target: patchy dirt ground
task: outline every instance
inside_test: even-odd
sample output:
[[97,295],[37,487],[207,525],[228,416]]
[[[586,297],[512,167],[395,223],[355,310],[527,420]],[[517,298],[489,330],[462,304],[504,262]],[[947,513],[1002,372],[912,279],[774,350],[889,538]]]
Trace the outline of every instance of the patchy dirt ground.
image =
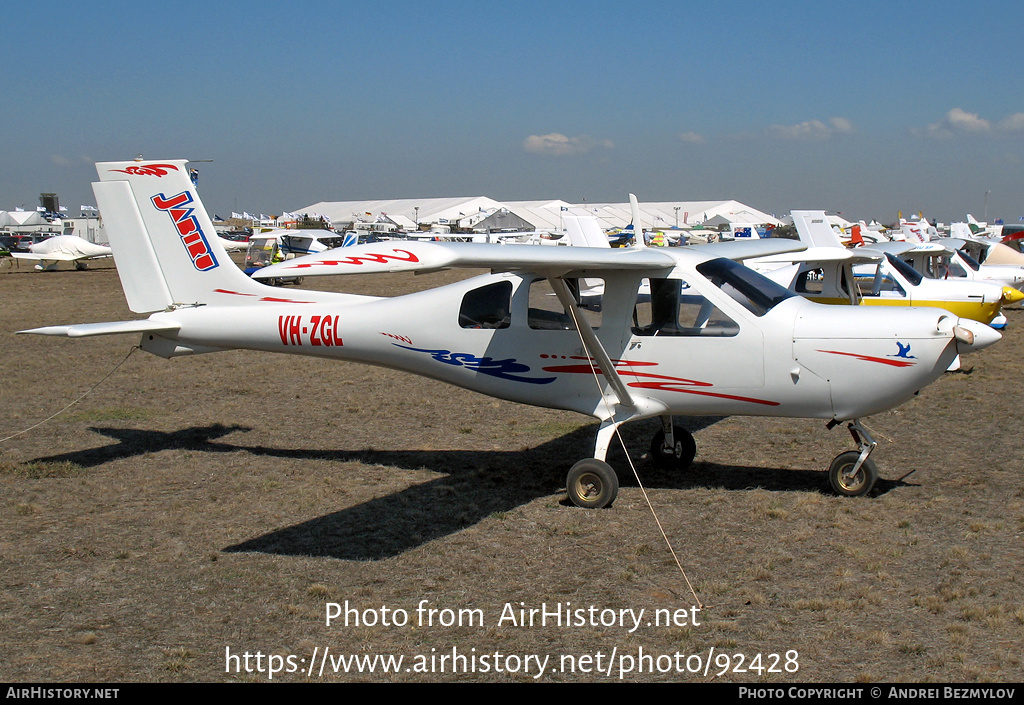
[[[948,374],[903,408],[865,420],[881,443],[875,455],[882,474],[878,496],[851,500],[828,495],[824,470],[833,455],[852,446],[845,429],[826,430],[820,420],[689,419],[698,443],[697,466],[685,477],[659,473],[641,459],[657,423],[627,426],[625,436],[652,504],[703,606],[701,611],[667,550],[636,481],[627,481],[613,508],[590,512],[565,505],[563,483],[569,465],[590,453],[595,428],[588,418],[502,402],[397,372],[344,363],[242,352],[165,361],[137,351],[80,402],[44,425],[0,443],[0,681],[263,681],[275,665],[274,681],[523,681],[586,681],[631,680],[806,682],[811,681],[1022,681],[1024,526],[1020,413],[1024,314],[1012,309],[1004,341],[968,359],[972,373]],[[45,325],[130,318],[113,268],[43,273],[17,268],[0,272],[0,355],[5,382],[0,392],[0,438],[46,419],[105,377],[137,342],[130,335],[74,340],[12,335],[15,330]],[[358,292],[399,293],[460,276],[449,274],[314,282]],[[518,609],[573,609],[573,624],[521,625]],[[397,670],[378,660],[373,673],[341,672],[342,658],[403,657]],[[347,603],[361,624],[325,623],[329,605]],[[678,623],[656,627],[654,618],[670,614]],[[612,462],[626,474],[622,452]]]

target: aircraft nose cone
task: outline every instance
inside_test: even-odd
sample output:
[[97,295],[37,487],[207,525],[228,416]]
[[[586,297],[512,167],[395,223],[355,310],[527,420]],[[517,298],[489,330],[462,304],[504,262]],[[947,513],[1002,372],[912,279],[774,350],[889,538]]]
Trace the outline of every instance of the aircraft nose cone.
[[993,344],[1001,339],[1001,334],[989,326],[974,320],[960,318],[953,330],[954,335],[957,341],[957,350],[959,354],[965,354],[983,349]]
[[1002,300],[1004,305],[1008,305],[1024,300],[1024,292],[1021,291],[1015,288],[1006,286],[1007,287],[1003,287],[1003,293]]

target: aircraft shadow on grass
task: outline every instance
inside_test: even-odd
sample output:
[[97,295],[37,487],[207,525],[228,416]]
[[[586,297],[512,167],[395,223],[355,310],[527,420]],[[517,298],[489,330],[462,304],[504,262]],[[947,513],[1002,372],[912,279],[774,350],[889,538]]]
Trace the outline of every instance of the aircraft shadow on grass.
[[[207,453],[245,452],[253,455],[305,460],[348,461],[440,473],[444,476],[285,528],[279,529],[222,549],[226,552],[256,552],[285,555],[329,557],[346,560],[378,560],[396,556],[430,541],[459,531],[496,513],[509,511],[538,498],[564,491],[564,475],[572,459],[585,457],[593,443],[594,427],[586,426],[533,448],[513,451],[305,450],[217,442],[222,437],[251,427],[215,425],[165,432],[119,428],[91,428],[96,432],[117,440],[118,444],[34,459],[38,462],[71,462],[85,468],[113,461],[174,448]],[[636,462],[641,454],[635,449],[646,448],[652,429],[641,423],[623,427],[624,442],[630,447],[642,481],[647,488],[686,489],[712,488],[741,491],[750,490],[827,492],[827,475],[820,471],[725,465],[698,461],[684,473],[658,468],[646,461]],[[608,461],[618,469],[623,487],[636,486],[622,450],[612,447]],[[720,417],[678,418],[692,433],[719,421]],[[880,479],[873,492],[874,496],[909,483]]]

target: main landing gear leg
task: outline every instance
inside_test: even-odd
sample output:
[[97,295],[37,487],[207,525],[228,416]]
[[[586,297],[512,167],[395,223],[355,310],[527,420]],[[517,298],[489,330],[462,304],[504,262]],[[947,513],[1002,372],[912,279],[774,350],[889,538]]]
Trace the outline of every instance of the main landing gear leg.
[[567,494],[570,501],[577,506],[584,508],[601,508],[610,506],[617,496],[619,484],[615,471],[605,460],[611,440],[619,423],[609,419],[602,422],[595,445],[595,457],[581,460],[572,467],[567,476]]
[[[829,469],[829,481],[832,488],[837,494],[850,497],[865,495],[872,490],[878,478],[877,465],[868,457],[878,444],[856,418],[847,424],[851,434],[858,445],[858,451],[849,451],[839,454],[832,462]],[[828,424],[830,428],[837,424],[834,420]]]

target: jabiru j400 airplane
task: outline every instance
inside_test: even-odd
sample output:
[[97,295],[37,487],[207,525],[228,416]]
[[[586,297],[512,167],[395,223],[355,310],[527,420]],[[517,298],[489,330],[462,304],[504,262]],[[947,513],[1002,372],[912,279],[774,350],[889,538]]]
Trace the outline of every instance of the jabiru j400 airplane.
[[[493,272],[417,293],[387,298],[298,290],[283,293],[244,276],[212,238],[213,226],[186,171],[186,161],[99,163],[95,190],[130,310],[151,315],[140,320],[45,327],[21,332],[74,337],[126,333],[142,334],[141,349],[165,358],[235,349],[247,349],[357,361],[404,370],[503,399],[590,415],[600,420],[593,456],[577,462],[567,474],[568,498],[579,507],[604,507],[616,498],[619,478],[604,459],[617,428],[628,421],[659,416],[663,424],[650,445],[655,462],[687,468],[697,451],[691,434],[673,423],[673,415],[741,415],[818,418],[848,425],[858,448],[838,455],[829,469],[830,484],[840,495],[861,495],[871,491],[879,472],[869,455],[876,445],[858,419],[899,405],[941,375],[956,355],[989,346],[1001,337],[988,327],[937,309],[877,309],[824,306],[805,300],[732,259],[801,247],[793,241],[771,240],[680,248],[605,248],[394,241],[364,244],[302,257],[265,268],[258,276],[274,278],[324,274],[437,270],[453,267],[488,268]],[[578,279],[603,279],[604,293],[600,312],[585,311],[577,304]],[[644,279],[650,282],[650,294],[637,298]]]

